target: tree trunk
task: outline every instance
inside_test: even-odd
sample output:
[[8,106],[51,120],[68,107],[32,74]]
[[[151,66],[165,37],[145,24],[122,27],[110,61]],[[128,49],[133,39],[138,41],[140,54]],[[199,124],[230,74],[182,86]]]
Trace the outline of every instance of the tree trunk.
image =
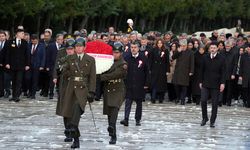
[[173,19],[173,20],[170,27],[170,31],[172,31],[175,24],[176,18],[174,14]]
[[40,30],[41,18],[40,14],[38,14],[37,19],[37,23],[36,32],[39,36],[40,33]]
[[141,32],[144,32],[145,28],[145,22],[146,22],[145,18],[141,18],[140,20]]
[[167,31],[168,24],[169,20],[169,13],[168,13],[165,18],[165,20],[163,30],[166,31]]
[[44,28],[50,28],[51,16],[51,12],[49,12],[46,14],[46,18]]
[[82,19],[80,26],[80,29],[86,28],[86,25],[88,21],[89,17],[90,16],[84,16]]
[[73,27],[73,23],[74,19],[73,17],[70,17],[69,23],[68,32],[70,34],[72,34]]

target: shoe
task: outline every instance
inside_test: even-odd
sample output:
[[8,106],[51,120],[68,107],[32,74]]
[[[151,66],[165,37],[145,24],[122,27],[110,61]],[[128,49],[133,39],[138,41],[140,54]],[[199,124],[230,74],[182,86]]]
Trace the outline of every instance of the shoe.
[[15,98],[10,98],[9,101],[15,101]]
[[36,97],[35,96],[31,96],[30,99],[36,99]]
[[9,98],[10,94],[10,92],[8,91],[6,91],[4,97],[5,98]]
[[214,123],[210,123],[210,126],[211,128],[215,128],[215,124]]
[[201,123],[201,126],[205,126],[207,121],[209,120],[207,119],[203,119]]
[[111,138],[109,142],[110,145],[112,145],[116,144],[117,139],[116,135],[112,136],[111,137]]
[[70,137],[66,137],[64,140],[64,142],[72,142],[73,140],[74,139]]
[[72,149],[79,148],[80,148],[79,138],[74,138],[74,141],[72,145],[71,146]]
[[156,101],[155,100],[151,100],[151,103],[154,104],[155,104]]
[[181,105],[185,105],[185,100],[181,100]]
[[159,103],[162,104],[163,102],[163,100],[159,100]]
[[43,97],[48,97],[48,94],[44,93],[43,92]]
[[20,101],[20,98],[17,98],[13,101],[18,102]]
[[49,94],[49,99],[53,99],[54,94]]
[[141,125],[140,121],[136,121],[136,126],[141,126]]
[[28,97],[28,96],[27,92],[24,92],[23,96]]
[[120,121],[120,125],[121,124],[125,126],[128,126],[129,124],[127,119],[123,119],[125,120]]
[[177,104],[179,103],[179,100],[176,99],[174,100],[176,105]]

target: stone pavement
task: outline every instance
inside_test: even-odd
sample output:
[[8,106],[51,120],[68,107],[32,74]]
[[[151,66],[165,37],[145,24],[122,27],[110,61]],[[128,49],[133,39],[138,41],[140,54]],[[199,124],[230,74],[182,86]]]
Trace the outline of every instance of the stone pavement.
[[[109,138],[108,134],[106,130],[107,126],[107,117],[102,114],[102,102],[95,102],[92,104],[97,126],[97,133],[95,130],[88,105],[86,108],[86,112],[82,117],[80,125],[80,130],[82,135],[80,139],[81,145],[81,149],[88,149],[95,150],[99,149],[126,150],[153,150],[183,149],[187,150],[192,149],[196,150],[199,149],[205,150],[209,149],[230,150],[250,150],[250,109],[236,106],[230,107],[223,107],[219,108],[216,126],[213,130],[207,124],[204,128],[200,126],[201,116],[201,107],[190,104],[185,106],[176,105],[172,103],[165,102],[164,104],[152,104],[145,102],[143,106],[143,118],[141,127],[136,127],[134,117],[134,105],[133,107],[129,127],[124,127],[118,123],[123,118],[124,110],[124,105],[120,111],[117,125],[118,143],[113,146],[108,144]],[[24,99],[18,103],[10,102],[5,99],[0,99],[0,150],[19,150],[40,149],[38,150],[49,149],[63,150],[69,149],[71,143],[64,143],[63,126],[62,117],[55,115],[56,100],[48,100],[39,97],[38,100],[30,100]],[[212,108],[209,105],[209,114]]]

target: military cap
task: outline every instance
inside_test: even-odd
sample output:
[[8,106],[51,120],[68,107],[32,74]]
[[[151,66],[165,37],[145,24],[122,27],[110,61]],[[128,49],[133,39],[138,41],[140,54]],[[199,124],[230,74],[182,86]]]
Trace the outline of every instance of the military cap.
[[75,40],[72,38],[68,39],[67,38],[66,45],[66,49],[74,48],[75,44]]
[[113,47],[113,51],[117,51],[122,52],[124,51],[124,47],[122,43],[120,42],[115,42],[112,47]]
[[75,46],[85,46],[86,42],[84,38],[82,37],[80,37],[76,39],[75,42]]

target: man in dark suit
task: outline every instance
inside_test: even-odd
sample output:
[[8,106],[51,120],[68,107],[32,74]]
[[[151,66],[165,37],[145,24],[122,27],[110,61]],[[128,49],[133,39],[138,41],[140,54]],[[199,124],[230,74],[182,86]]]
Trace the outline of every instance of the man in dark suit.
[[247,47],[246,50],[247,48],[247,53],[243,54],[240,61],[239,79],[240,80],[242,81],[243,95],[244,102],[246,106],[246,107],[250,108],[250,45],[249,43]]
[[185,105],[185,98],[187,94],[187,89],[190,83],[190,76],[192,76],[194,72],[194,54],[192,50],[187,49],[187,40],[185,39],[181,40],[180,41],[180,48],[177,49],[179,50],[173,53],[172,59],[175,60],[176,58],[176,64],[174,73],[173,78],[173,82],[175,85],[177,97],[181,102],[181,105]]
[[[49,73],[44,67],[44,69],[40,71],[39,80],[39,87],[41,90],[40,95],[46,97],[48,96],[48,91],[46,94],[45,91],[48,84],[46,83],[49,83]],[[45,61],[46,61],[48,56],[47,55],[47,49],[49,45],[50,44],[54,42],[54,40],[52,38],[52,30],[50,29],[46,29],[44,33],[44,39],[41,39],[40,43],[43,43],[45,46]]]
[[5,53],[4,55],[5,50],[4,49],[6,41],[6,33],[4,31],[0,31],[0,98],[4,96],[4,59],[5,55],[4,57]]
[[228,41],[226,41],[225,44],[226,49],[222,51],[221,52],[225,59],[225,68],[226,66],[225,73],[225,81],[226,79],[225,85],[225,89],[223,93],[222,100],[223,105],[231,106],[232,97],[233,89],[233,81],[235,80],[234,71],[235,63],[237,58],[232,49],[232,42]]
[[225,85],[225,61],[224,57],[220,54],[218,54],[218,50],[217,43],[214,42],[210,44],[209,49],[210,53],[207,55],[203,57],[200,76],[199,80],[201,91],[201,101],[202,115],[202,119],[201,126],[204,126],[208,120],[207,109],[207,103],[209,95],[211,95],[212,105],[212,113],[210,121],[210,127],[214,128],[216,126],[214,125],[217,115],[218,104],[219,98],[219,93],[224,91]]
[[145,98],[145,89],[147,89],[149,85],[148,78],[149,80],[149,69],[146,57],[141,53],[139,53],[139,44],[135,42],[131,44],[131,54],[124,59],[128,63],[128,67],[126,81],[125,83],[126,87],[126,91],[125,114],[124,119],[120,123],[124,125],[124,126],[128,126],[129,117],[133,101],[137,102],[136,103],[136,112],[135,114],[136,126],[140,126],[141,125],[140,120],[141,122],[142,112],[142,102]]
[[12,81],[12,98],[9,100],[12,101],[18,102],[20,101],[19,97],[21,93],[22,80],[23,76],[24,70],[29,70],[29,66],[30,64],[29,59],[28,48],[28,44],[24,39],[23,41],[24,35],[24,30],[19,28],[16,32],[16,38],[12,39],[14,40],[9,40],[6,46],[7,51],[6,52],[6,65],[5,67],[11,71]]
[[37,91],[38,86],[39,76],[39,71],[44,69],[45,65],[45,46],[43,43],[39,43],[39,39],[38,35],[34,34],[31,37],[31,44],[29,44],[29,50],[31,66],[30,70],[27,71],[26,77],[25,77],[29,92],[28,98],[35,99],[36,89]]
[[63,43],[64,38],[63,34],[57,34],[55,42],[49,44],[46,51],[46,61],[45,68],[46,66],[46,71],[48,71],[49,77],[49,81],[45,87],[44,94],[46,97],[49,93],[49,98],[52,99],[53,99],[54,93],[54,88],[53,77],[53,73],[56,61],[58,51],[59,51]]

